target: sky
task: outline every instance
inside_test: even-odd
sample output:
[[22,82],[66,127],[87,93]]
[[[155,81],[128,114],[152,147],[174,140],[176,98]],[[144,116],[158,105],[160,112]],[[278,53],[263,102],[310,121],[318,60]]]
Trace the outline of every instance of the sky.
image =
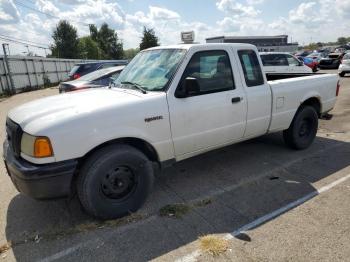
[[[77,28],[79,36],[89,35],[88,24],[95,24],[99,26],[104,22],[117,31],[119,37],[123,42],[125,49],[138,47],[142,34],[143,26],[154,29],[162,45],[175,44],[180,43],[180,31],[195,31],[196,41],[205,44],[205,38],[217,36],[273,35],[288,34],[290,41],[297,42],[302,45],[312,42],[334,41],[341,36],[350,36],[350,0],[205,0],[0,0],[0,37],[8,36],[13,39],[30,41],[31,44],[46,47],[52,44],[52,33],[59,19],[66,19]],[[39,55],[44,55],[45,49],[0,40],[0,44],[8,42],[11,54],[23,54],[29,50]]]

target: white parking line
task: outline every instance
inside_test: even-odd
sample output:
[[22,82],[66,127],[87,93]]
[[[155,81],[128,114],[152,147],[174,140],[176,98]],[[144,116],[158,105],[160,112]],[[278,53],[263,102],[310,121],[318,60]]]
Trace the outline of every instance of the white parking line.
[[[298,199],[272,212],[257,219],[235,230],[231,233],[224,236],[224,238],[228,240],[233,238],[242,233],[255,228],[260,225],[298,206],[302,204],[316,196],[327,191],[340,184],[344,182],[350,178],[350,174],[349,174],[337,180],[310,193],[301,198]],[[199,250],[195,250],[195,251],[181,258],[176,260],[176,262],[189,262],[196,261],[196,258],[201,254]]]

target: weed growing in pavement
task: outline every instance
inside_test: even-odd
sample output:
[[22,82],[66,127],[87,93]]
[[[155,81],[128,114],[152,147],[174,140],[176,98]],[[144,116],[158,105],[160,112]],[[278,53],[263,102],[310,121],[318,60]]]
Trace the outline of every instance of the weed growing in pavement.
[[211,254],[209,255],[217,256],[227,251],[229,244],[228,240],[225,239],[214,235],[207,235],[199,238],[200,246],[200,250],[203,252]]

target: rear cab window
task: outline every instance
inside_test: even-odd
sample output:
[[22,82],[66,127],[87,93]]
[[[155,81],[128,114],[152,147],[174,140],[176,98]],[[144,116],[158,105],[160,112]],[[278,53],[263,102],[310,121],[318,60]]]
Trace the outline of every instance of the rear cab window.
[[264,83],[264,79],[260,64],[257,55],[255,51],[251,50],[240,50],[239,49],[238,54],[243,71],[246,84],[249,87],[261,85],[265,84]]

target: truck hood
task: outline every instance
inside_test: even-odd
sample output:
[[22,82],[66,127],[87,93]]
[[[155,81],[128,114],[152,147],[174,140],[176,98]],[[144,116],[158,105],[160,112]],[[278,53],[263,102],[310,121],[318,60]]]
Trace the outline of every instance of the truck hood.
[[[152,93],[142,94],[137,91],[132,90],[102,89],[93,89],[89,90],[77,91],[73,92],[40,99],[22,105],[13,109],[8,113],[8,117],[21,126],[24,131],[34,122],[36,122],[35,129],[38,130],[42,127],[64,121],[68,119],[73,119],[79,116],[91,113],[92,112],[108,110],[108,108],[113,108],[122,106],[124,104],[132,104],[143,98],[143,96],[152,96]],[[31,128],[32,133],[36,131]]]

